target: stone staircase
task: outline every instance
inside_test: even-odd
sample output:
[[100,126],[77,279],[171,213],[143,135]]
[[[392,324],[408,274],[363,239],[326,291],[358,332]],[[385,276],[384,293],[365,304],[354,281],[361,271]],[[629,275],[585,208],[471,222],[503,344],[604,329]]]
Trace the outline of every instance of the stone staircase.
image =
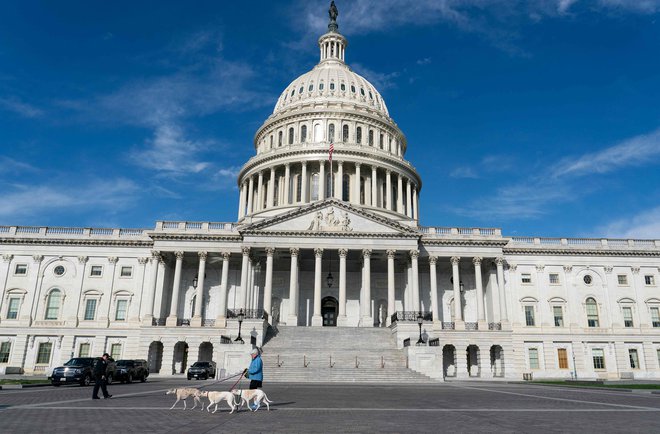
[[390,328],[305,327],[293,327],[281,326],[277,329],[270,328],[263,347],[262,359],[264,364],[264,382],[325,382],[348,383],[378,383],[382,384],[401,383],[428,383],[434,380],[406,368],[406,357],[402,351],[397,349]]

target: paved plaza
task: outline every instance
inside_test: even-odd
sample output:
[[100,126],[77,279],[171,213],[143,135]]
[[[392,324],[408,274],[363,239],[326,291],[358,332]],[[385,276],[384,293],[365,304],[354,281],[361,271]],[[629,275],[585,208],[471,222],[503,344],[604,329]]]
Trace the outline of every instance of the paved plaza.
[[226,390],[230,384],[207,381],[190,382],[176,379],[155,379],[144,384],[116,384],[109,387],[112,399],[94,401],[90,399],[92,388],[75,386],[29,388],[0,391],[0,431],[11,433],[131,432],[152,433],[266,432],[499,432],[660,432],[660,394],[583,389],[522,384],[459,382],[419,386],[381,386],[350,384],[289,384],[267,385],[264,389],[272,401],[270,413],[263,408],[255,413],[244,410],[232,415],[223,403],[222,410],[212,414],[196,409],[184,411],[181,402],[176,410],[169,410],[175,399],[170,395],[164,395],[167,388],[192,385],[208,390]]

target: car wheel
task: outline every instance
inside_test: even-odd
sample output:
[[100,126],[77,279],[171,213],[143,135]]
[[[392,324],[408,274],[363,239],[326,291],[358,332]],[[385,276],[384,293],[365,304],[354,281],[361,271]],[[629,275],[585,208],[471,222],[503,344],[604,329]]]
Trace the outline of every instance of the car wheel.
[[85,375],[85,376],[81,382],[80,385],[83,386],[89,386],[91,383],[91,379],[90,375]]
[[133,377],[131,373],[129,373],[127,378],[126,382],[130,384],[131,382],[132,384],[133,378]]
[[106,380],[106,384],[108,385],[112,384],[113,380],[113,376],[111,375],[107,375]]

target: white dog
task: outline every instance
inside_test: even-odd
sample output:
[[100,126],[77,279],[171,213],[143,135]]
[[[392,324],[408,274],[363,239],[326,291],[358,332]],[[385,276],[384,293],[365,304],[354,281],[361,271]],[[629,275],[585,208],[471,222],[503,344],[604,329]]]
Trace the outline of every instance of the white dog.
[[167,390],[166,394],[176,394],[177,399],[173,405],[170,409],[173,409],[177,403],[182,399],[184,403],[184,411],[187,406],[186,401],[188,397],[193,397],[194,401],[194,406],[191,408],[194,409],[197,405],[198,402],[201,406],[203,412],[204,406],[200,398],[204,392],[202,392],[198,389],[194,388],[176,388]]
[[[245,403],[250,410],[255,411],[259,409],[262,402],[267,406],[269,412],[269,403],[273,403],[268,398],[263,390],[259,389],[252,389],[248,390],[244,389],[235,389],[231,392],[240,397],[241,401],[239,407],[244,403]],[[250,406],[250,402],[254,399],[254,403],[256,406],[253,410]]]
[[206,410],[210,412],[210,407],[215,404],[214,413],[216,412],[218,407],[218,403],[224,400],[228,404],[231,409],[230,414],[234,412],[235,408],[234,402],[234,397],[232,393],[227,391],[204,391],[201,396],[206,396],[209,400],[209,404]]

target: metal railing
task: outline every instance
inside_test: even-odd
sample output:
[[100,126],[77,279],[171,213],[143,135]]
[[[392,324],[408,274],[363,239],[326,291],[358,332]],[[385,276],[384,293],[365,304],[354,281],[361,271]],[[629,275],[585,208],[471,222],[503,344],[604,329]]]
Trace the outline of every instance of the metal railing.
[[152,326],[165,326],[166,324],[166,319],[164,318],[153,318],[152,321]]
[[223,344],[232,344],[232,341],[230,337],[229,336],[221,335],[220,338],[220,343]]
[[501,323],[489,323],[488,326],[488,330],[502,330]]
[[439,338],[432,338],[431,340],[430,338],[428,342],[429,346],[436,347],[440,346],[439,343]]
[[409,338],[407,338],[403,340],[403,347],[409,347],[411,344],[410,345],[411,339]]
[[468,331],[477,331],[478,329],[478,323],[476,322],[466,322],[465,325],[465,330]]
[[204,319],[202,323],[203,326],[206,327],[211,327],[215,326],[216,320],[214,319]]
[[262,309],[227,309],[227,318],[237,318],[239,313],[242,311],[243,315],[244,315],[244,319],[265,319],[265,311]]
[[433,317],[432,312],[407,311],[406,311],[396,311],[391,317],[391,324],[399,321],[404,322],[416,322],[419,315],[421,313],[424,321],[432,321]]
[[445,330],[454,330],[455,328],[455,323],[453,322],[443,322],[442,325],[442,329]]
[[177,326],[190,326],[190,319],[186,319],[182,318],[181,319],[177,319]]

